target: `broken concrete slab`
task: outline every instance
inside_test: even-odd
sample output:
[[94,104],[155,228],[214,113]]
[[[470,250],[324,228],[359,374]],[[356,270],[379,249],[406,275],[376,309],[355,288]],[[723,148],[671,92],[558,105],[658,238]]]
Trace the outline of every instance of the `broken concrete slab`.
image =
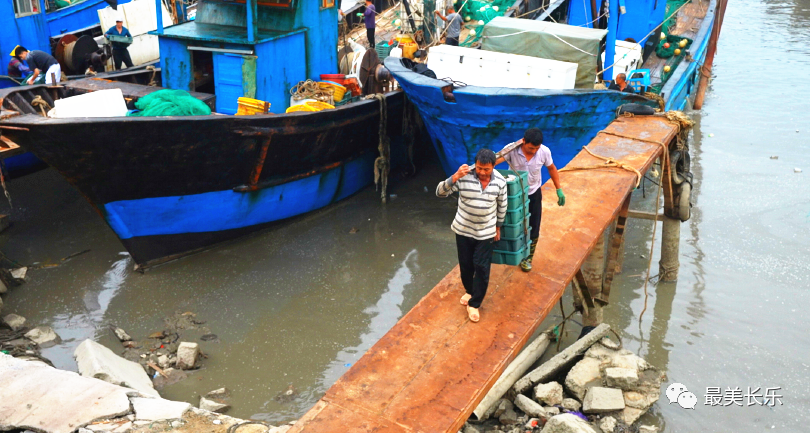
[[25,326],[26,319],[23,317],[13,313],[7,315],[3,318],[4,322],[14,331],[17,331],[21,329]]
[[621,389],[600,387],[593,387],[588,390],[583,403],[583,413],[590,414],[595,414],[604,413],[622,410],[625,408],[625,402]]
[[583,353],[608,333],[610,329],[609,325],[603,323],[598,326],[589,333],[544,363],[536,369],[532,371],[516,382],[513,388],[515,395],[523,393],[531,388],[535,384],[548,381],[563,368],[571,363],[575,358]]
[[197,343],[189,342],[181,342],[177,351],[177,359],[176,366],[180,369],[187,370],[195,368],[200,352],[199,346]]
[[531,417],[540,418],[546,418],[547,414],[545,409],[538,403],[528,397],[521,394],[516,397],[514,404],[519,408],[525,413]]
[[611,367],[605,369],[605,378],[607,387],[619,388],[623,390],[629,390],[638,385],[638,371],[634,369]]
[[200,409],[218,413],[224,413],[231,408],[231,406],[223,402],[216,401],[212,399],[202,397],[200,398],[199,407]]
[[4,354],[0,354],[0,430],[27,429],[51,433],[69,433],[98,419],[105,419],[126,415],[130,410],[130,403],[125,389],[96,379],[82,377],[73,372],[61,371],[45,365],[16,359]]
[[556,382],[548,382],[550,383],[540,384],[535,387],[534,398],[536,402],[550,406],[558,405],[562,403],[563,395],[563,386]]
[[74,357],[77,361],[79,372],[82,376],[91,377],[114,384],[134,389],[147,396],[159,397],[159,393],[153,388],[152,383],[144,370],[139,364],[120,357],[104,346],[88,339],[81,343],[74,352]]
[[158,398],[157,399],[149,398],[136,398],[130,398],[135,414],[136,420],[143,421],[154,421],[170,419],[178,419],[182,418],[184,413],[193,407],[189,403],[172,401]]
[[11,270],[10,274],[12,278],[13,283],[20,285],[27,281],[27,273],[28,267],[22,267]]
[[50,326],[39,326],[28,331],[25,335],[27,338],[36,343],[42,348],[48,348],[60,343],[61,339]]
[[121,328],[117,328],[117,327],[113,329],[113,331],[116,336],[121,342],[130,341],[133,339]]
[[596,433],[596,430],[588,422],[577,416],[572,414],[560,414],[549,419],[541,432],[542,433]]
[[602,385],[601,371],[600,368],[601,364],[598,358],[585,357],[572,368],[567,375],[565,381],[565,386],[569,393],[581,401],[584,399],[586,392],[589,387]]
[[225,387],[210,391],[206,394],[207,399],[208,398],[216,399],[219,398],[224,398],[229,396],[229,392]]
[[561,405],[565,409],[571,411],[579,411],[581,407],[581,403],[575,399],[571,398],[564,398]]

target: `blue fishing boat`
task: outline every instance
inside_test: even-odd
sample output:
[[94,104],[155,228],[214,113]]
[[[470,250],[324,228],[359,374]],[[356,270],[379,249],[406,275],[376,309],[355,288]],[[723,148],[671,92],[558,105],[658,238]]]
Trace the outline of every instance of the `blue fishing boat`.
[[[56,55],[57,42],[64,36],[73,37],[72,41],[82,36],[96,36],[103,33],[99,25],[98,10],[108,6],[127,3],[132,0],[74,0],[68,4],[51,0],[7,0],[0,3],[0,52],[2,56],[0,62],[0,89],[19,86],[19,81],[8,76],[8,68],[9,54],[18,44],[30,50],[39,50]],[[17,177],[44,167],[44,163],[32,154],[21,149],[16,149],[2,160],[4,173],[11,177]]]
[[[650,93],[657,93],[663,100],[665,110],[683,110],[695,91],[700,69],[705,57],[714,20],[716,0],[670,0],[669,4],[652,0],[609,0],[610,12],[590,9],[598,2],[553,1],[549,9],[536,14],[537,21],[547,19],[553,14],[566,25],[511,18],[496,18],[481,26],[475,26],[465,40],[467,44],[479,42],[482,50],[469,50],[455,57],[457,63],[467,60],[470,68],[487,68],[485,59],[478,63],[474,53],[490,50],[580,63],[576,76],[576,88],[537,89],[517,88],[507,83],[515,75],[490,76],[487,85],[465,85],[451,75],[430,76],[410,62],[395,58],[386,58],[386,65],[420,113],[447,174],[453,174],[459,165],[470,163],[481,146],[497,151],[506,144],[521,139],[526,128],[537,127],[544,132],[544,141],[553,151],[555,164],[559,167],[566,165],[593,137],[616,117],[618,108],[624,104],[636,103],[658,107],[661,101]],[[629,65],[627,72],[629,84],[652,99],[635,94],[609,90],[593,90],[597,69],[605,81],[611,81],[615,70]],[[635,64],[625,61],[626,54],[615,54],[625,41],[636,45],[639,60]],[[605,43],[604,58],[618,60],[597,66],[599,34],[588,35],[601,26]],[[587,45],[588,38],[597,40],[597,45]],[[512,66],[517,65],[520,56],[513,56]],[[463,67],[456,64],[454,70],[461,74]],[[532,32],[541,33],[546,38],[536,37]],[[432,61],[428,52],[428,67]]]
[[[337,11],[332,0],[251,0],[236,2],[201,0],[194,21],[160,28],[154,33],[159,37],[163,88],[95,78],[70,81],[60,86],[31,86],[0,90],[0,127],[4,141],[28,149],[55,169],[82,193],[111,227],[140,267],[158,264],[243,235],[281,220],[315,210],[352,195],[373,182],[378,167],[384,177],[389,154],[386,137],[402,136],[404,93],[396,91],[314,112],[286,110],[291,107],[290,88],[302,81],[337,72]],[[165,89],[184,90],[216,111],[209,115],[45,118],[32,102],[38,98],[53,106],[63,98],[88,96],[95,91],[120,90],[130,110],[144,97]],[[237,115],[243,96],[255,102],[271,102],[270,111],[278,114]],[[363,64],[374,71],[379,64],[375,51],[368,50]],[[362,76],[366,92],[382,83],[375,76]]]

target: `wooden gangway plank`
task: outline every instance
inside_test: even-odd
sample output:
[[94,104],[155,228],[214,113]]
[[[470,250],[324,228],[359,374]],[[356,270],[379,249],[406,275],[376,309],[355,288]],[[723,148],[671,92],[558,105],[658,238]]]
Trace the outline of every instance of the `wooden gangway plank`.
[[[544,206],[541,236],[531,273],[523,273],[516,267],[493,264],[487,297],[482,305],[480,323],[471,323],[458,300],[464,293],[457,266],[441,281],[328,390],[322,399],[296,423],[290,433],[359,433],[364,432],[417,433],[458,432],[477,405],[555,305],[581,265],[603,233],[615,220],[620,209],[636,185],[636,173],[616,167],[591,170],[564,171],[559,174],[568,200],[564,207],[557,207],[554,186],[548,181],[543,187]],[[611,158],[645,173],[661,153],[664,145],[669,145],[677,136],[678,126],[662,117],[617,118],[587,146],[594,153]],[[567,167],[591,166],[604,162],[582,151]]]

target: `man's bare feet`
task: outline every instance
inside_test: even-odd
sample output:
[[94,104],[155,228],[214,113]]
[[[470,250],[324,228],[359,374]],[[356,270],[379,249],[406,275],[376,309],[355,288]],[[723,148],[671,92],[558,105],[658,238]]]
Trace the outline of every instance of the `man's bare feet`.
[[461,305],[467,306],[468,305],[468,301],[471,299],[471,295],[470,294],[466,294],[462,296],[460,300]]
[[480,318],[479,312],[477,308],[475,308],[468,306],[467,308],[468,316],[471,321],[475,323],[479,322]]

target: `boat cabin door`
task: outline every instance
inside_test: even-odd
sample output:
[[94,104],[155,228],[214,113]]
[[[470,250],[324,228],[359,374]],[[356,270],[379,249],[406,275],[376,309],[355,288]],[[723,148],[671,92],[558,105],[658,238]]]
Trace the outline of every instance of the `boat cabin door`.
[[214,85],[216,97],[216,112],[233,115],[238,111],[238,97],[244,97],[255,98],[256,90],[256,56],[227,53],[213,53],[214,73]]

